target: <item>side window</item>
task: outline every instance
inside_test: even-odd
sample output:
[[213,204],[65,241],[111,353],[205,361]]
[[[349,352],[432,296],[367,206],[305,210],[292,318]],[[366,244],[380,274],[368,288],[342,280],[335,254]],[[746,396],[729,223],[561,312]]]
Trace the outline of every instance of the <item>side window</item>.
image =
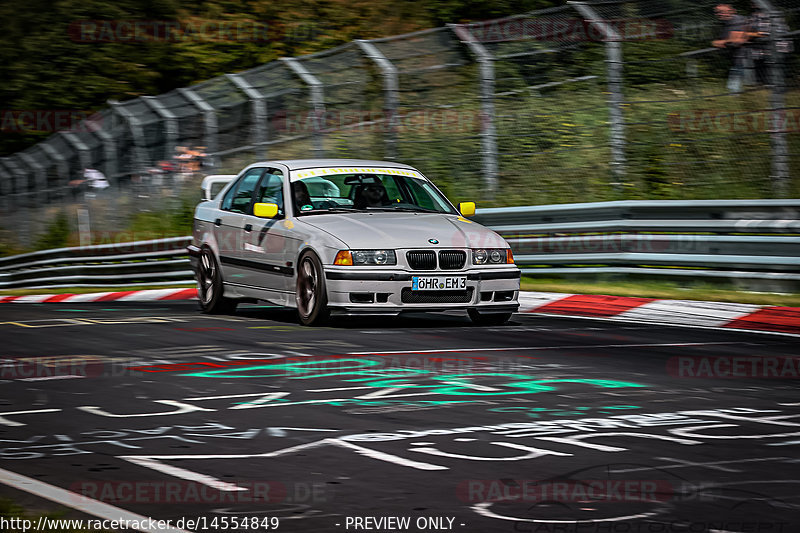
[[244,214],[249,214],[251,210],[251,203],[254,191],[260,177],[265,170],[262,168],[255,168],[246,172],[230,190],[226,194],[221,204],[221,209]]
[[269,169],[262,178],[256,193],[255,203],[273,203],[278,205],[278,210],[279,214],[284,214],[283,203],[283,175],[281,171],[276,169]]

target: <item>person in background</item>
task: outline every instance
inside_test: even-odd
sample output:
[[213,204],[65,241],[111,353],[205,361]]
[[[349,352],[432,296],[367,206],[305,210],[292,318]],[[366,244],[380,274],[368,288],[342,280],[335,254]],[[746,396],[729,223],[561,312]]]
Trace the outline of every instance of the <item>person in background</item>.
[[769,85],[776,82],[770,79],[769,60],[773,53],[772,39],[775,39],[774,52],[778,54],[774,58],[779,68],[782,68],[784,54],[794,51],[793,40],[777,37],[782,34],[788,32],[788,27],[782,18],[773,17],[770,13],[762,9],[761,5],[755,0],[752,4],[753,12],[748,20],[746,49],[753,66],[756,81],[764,85]]
[[181,183],[187,180],[191,176],[192,170],[192,161],[194,157],[191,151],[188,147],[182,146],[176,146],[174,158],[175,160],[178,173],[177,174],[178,182]]
[[90,168],[85,168],[83,176],[85,181],[90,190],[86,195],[88,197],[96,197],[96,192],[101,191],[111,186],[103,173],[98,170]]
[[717,48],[723,48],[729,50],[731,54],[732,66],[729,73],[727,88],[730,93],[740,93],[743,81],[746,56],[746,51],[743,45],[747,42],[747,36],[748,22],[746,18],[737,14],[735,9],[730,4],[720,4],[715,7],[715,15],[725,23],[719,39],[713,41],[712,45]]
[[110,185],[103,173],[95,169],[87,168],[84,172],[84,178],[87,182],[89,187],[96,190],[102,190],[108,188]]

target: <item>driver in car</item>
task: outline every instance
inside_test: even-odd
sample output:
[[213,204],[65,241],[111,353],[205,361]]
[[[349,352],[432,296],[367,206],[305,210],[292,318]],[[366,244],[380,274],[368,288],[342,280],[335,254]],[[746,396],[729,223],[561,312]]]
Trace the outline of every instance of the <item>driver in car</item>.
[[379,207],[391,204],[386,189],[380,182],[376,183],[368,183],[361,185],[358,195],[354,203],[354,207],[357,209],[362,209],[368,207]]

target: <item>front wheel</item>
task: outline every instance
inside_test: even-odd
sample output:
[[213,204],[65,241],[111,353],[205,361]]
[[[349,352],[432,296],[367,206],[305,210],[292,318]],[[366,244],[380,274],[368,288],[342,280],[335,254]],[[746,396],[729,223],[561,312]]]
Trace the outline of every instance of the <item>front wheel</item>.
[[218,262],[210,248],[204,247],[200,257],[197,272],[198,296],[201,310],[205,313],[210,314],[222,314],[234,312],[237,306],[237,301],[223,296],[223,284],[222,277]]
[[512,313],[508,312],[502,313],[481,313],[474,309],[468,309],[468,315],[474,325],[485,326],[497,326],[505,324],[511,318]]
[[327,306],[327,294],[323,269],[319,258],[312,252],[305,252],[300,258],[298,265],[296,288],[296,302],[298,315],[300,323],[307,326],[323,324],[329,317],[329,310]]

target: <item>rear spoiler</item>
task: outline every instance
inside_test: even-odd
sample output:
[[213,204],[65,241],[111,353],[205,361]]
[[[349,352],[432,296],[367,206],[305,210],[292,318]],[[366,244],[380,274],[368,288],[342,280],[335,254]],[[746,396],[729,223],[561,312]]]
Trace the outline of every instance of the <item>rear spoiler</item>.
[[[212,200],[221,189],[228,183],[234,179],[238,175],[208,175],[203,180],[201,186],[203,193],[202,199],[206,201],[208,200]],[[216,192],[214,185],[218,184],[222,184],[222,187],[216,187]]]

